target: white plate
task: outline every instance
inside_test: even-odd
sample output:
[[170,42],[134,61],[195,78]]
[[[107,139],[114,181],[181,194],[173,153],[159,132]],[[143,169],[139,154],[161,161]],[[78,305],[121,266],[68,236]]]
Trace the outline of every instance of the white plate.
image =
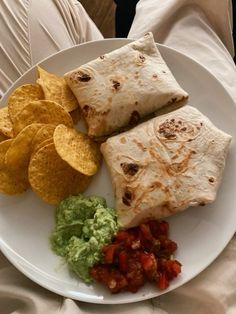
[[[158,291],[154,286],[148,285],[135,294],[129,293],[124,293],[113,295],[98,285],[86,285],[68,271],[67,267],[61,263],[60,259],[50,251],[48,237],[54,225],[54,208],[42,202],[30,191],[15,197],[0,196],[0,238],[1,250],[10,261],[23,273],[35,282],[48,289],[61,295],[75,299],[95,303],[102,303],[113,304],[134,302],[154,297],[172,290],[182,285],[194,277],[207,267],[218,255],[224,248],[235,232],[236,216],[236,196],[235,192],[236,182],[235,168],[236,164],[236,151],[235,142],[233,138],[222,183],[216,200],[212,205],[189,209],[168,219],[171,230],[171,238],[177,242],[179,247],[176,257],[183,265],[183,272],[176,280],[172,281],[169,288],[163,292]],[[176,51],[164,46],[159,46],[161,53],[180,84],[187,90],[190,95],[189,104],[197,107],[213,121],[218,127],[232,135],[236,135],[236,108],[232,100],[222,86],[209,72],[194,61]],[[126,44],[130,40],[124,39],[110,39],[101,41],[86,43],[55,54],[41,63],[42,67],[52,72],[61,74],[100,55]],[[101,171],[97,174],[87,193],[101,195],[106,198],[111,207],[113,203],[111,183],[106,167],[103,163]],[[20,78],[2,99],[1,106],[6,105],[8,95],[18,86],[25,83],[35,82],[35,67]]]

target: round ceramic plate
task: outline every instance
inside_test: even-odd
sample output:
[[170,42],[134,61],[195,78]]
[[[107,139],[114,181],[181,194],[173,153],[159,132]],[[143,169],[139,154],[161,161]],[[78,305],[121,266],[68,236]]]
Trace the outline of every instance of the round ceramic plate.
[[[168,219],[171,232],[170,237],[177,242],[179,247],[176,257],[183,265],[182,273],[177,279],[172,281],[168,289],[160,292],[153,285],[147,285],[135,294],[129,293],[112,294],[98,284],[86,285],[68,270],[67,266],[51,251],[48,239],[54,224],[54,208],[44,203],[30,191],[18,196],[0,196],[0,243],[2,252],[21,272],[40,285],[58,294],[78,300],[94,303],[102,303],[113,304],[134,302],[154,297],[172,290],[182,285],[194,277],[207,267],[219,254],[227,244],[235,232],[236,210],[235,211],[236,196],[235,192],[236,182],[235,168],[236,164],[236,150],[235,141],[233,138],[222,181],[216,200],[213,204],[203,207],[191,208]],[[189,103],[208,116],[216,126],[232,135],[236,134],[236,108],[232,100],[219,82],[204,68],[194,61],[182,54],[165,46],[159,46],[162,55],[178,81],[190,95]],[[40,65],[47,70],[58,74],[62,74],[103,54],[127,44],[130,40],[124,39],[109,39],[80,45],[58,53],[43,61]],[[109,205],[113,207],[113,199],[111,187],[111,180],[105,165],[99,170],[86,194],[94,194],[104,196],[107,200]],[[35,68],[32,68],[16,82],[1,101],[1,106],[6,105],[8,96],[18,86],[26,83],[35,82],[36,76]]]

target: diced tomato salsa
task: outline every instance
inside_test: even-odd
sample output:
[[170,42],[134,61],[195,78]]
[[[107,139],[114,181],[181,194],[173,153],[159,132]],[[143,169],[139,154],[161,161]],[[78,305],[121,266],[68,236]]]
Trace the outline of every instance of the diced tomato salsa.
[[169,286],[169,282],[176,277],[181,271],[181,265],[177,260],[173,259],[173,254],[177,248],[177,244],[168,238],[169,226],[166,221],[151,220],[136,227],[123,231],[119,231],[114,238],[111,244],[105,245],[102,250],[103,252],[103,259],[102,263],[97,264],[92,267],[90,271],[91,277],[96,281],[104,284],[109,288],[112,293],[117,293],[123,291],[137,292],[146,282],[153,282],[159,289],[164,290]]

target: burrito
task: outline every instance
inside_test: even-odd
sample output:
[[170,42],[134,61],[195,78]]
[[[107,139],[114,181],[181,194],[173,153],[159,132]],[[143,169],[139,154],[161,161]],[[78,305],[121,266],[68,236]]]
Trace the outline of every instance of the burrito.
[[106,142],[101,145],[101,149],[110,172],[115,198],[115,204],[120,225],[124,228],[134,227],[147,219],[155,218],[159,219],[179,212],[190,206],[203,205],[214,201],[223,173],[226,157],[231,139],[231,136],[225,133],[212,124],[210,120],[196,109],[188,105],[175,111],[152,119],[137,126],[131,130],[109,138]]
[[88,136],[99,137],[111,134],[116,131],[125,126],[131,126],[135,125],[144,117],[167,105],[179,103],[183,103],[188,98],[188,94],[179,85],[161,56],[154,41],[152,33],[148,33],[140,39],[104,55],[65,74],[65,78],[67,83],[76,97],[82,110],[88,129]]

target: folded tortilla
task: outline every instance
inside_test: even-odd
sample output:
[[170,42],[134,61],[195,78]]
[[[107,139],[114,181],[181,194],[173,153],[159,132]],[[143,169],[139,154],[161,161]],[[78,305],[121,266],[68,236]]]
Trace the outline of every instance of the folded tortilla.
[[88,128],[88,135],[98,137],[110,134],[125,126],[134,125],[142,118],[167,105],[183,101],[188,98],[188,95],[179,85],[161,56],[154,41],[152,33],[148,33],[140,39],[102,56],[72,71],[65,74],[66,81],[76,97],[84,115]]
[[119,223],[124,228],[135,226],[146,219],[153,218],[163,218],[183,210],[190,206],[203,205],[214,201],[222,176],[226,157],[231,139],[231,136],[216,128],[207,117],[191,106],[186,106],[172,112],[152,119],[139,125],[131,130],[109,138],[106,142],[102,144],[101,149],[110,172],[112,180]]

